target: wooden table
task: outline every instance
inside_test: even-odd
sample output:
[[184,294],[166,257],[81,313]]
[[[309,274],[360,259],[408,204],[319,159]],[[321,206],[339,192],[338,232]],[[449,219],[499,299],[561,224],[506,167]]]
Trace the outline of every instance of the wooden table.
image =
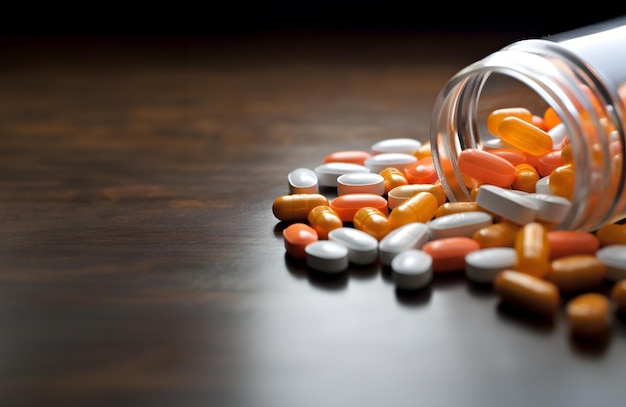
[[0,41],[0,405],[5,406],[305,406],[587,406],[622,405],[626,391],[623,384],[626,361],[625,323],[615,320],[609,341],[586,347],[571,339],[562,313],[552,324],[529,320],[504,309],[490,290],[469,284],[462,274],[435,279],[430,287],[412,295],[396,291],[387,270],[375,265],[354,268],[330,279],[285,256],[281,224],[270,211],[273,199],[288,192],[286,176],[294,167],[316,167],[325,155],[338,150],[367,149],[376,141],[393,137],[428,138],[431,107],[444,82],[460,68],[515,39],[511,33],[371,34],[355,35],[287,35],[174,38],[6,38]]

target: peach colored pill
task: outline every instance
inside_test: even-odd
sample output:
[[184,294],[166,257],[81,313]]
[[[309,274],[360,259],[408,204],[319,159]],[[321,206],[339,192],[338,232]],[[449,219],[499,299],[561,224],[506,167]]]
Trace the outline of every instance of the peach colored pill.
[[526,163],[527,159],[526,154],[519,150],[514,149],[502,148],[498,148],[494,149],[491,149],[488,151],[500,157],[505,159],[515,166],[519,164]]
[[528,312],[546,317],[553,317],[557,310],[560,302],[560,296],[558,288],[551,282],[542,279],[533,275],[513,270],[504,270],[497,274],[493,283],[494,289],[504,303],[510,304],[514,307]]
[[341,195],[331,200],[329,206],[337,212],[343,222],[352,222],[355,214],[361,207],[373,207],[384,213],[388,213],[387,200],[380,195],[368,193],[356,193],[350,194]]
[[513,182],[515,177],[515,166],[505,159],[487,151],[475,149],[466,149],[461,152],[458,157],[458,169],[465,175],[474,178],[482,183],[492,184],[497,186],[504,187],[510,186]]
[[540,157],[537,169],[539,174],[543,177],[547,176],[558,167],[564,164],[562,158],[562,150],[555,150]]
[[427,157],[418,160],[404,168],[404,173],[409,184],[433,184],[438,178],[432,157]]
[[338,151],[331,153],[324,157],[323,162],[324,163],[338,162],[358,164],[359,165],[364,165],[365,160],[371,157],[370,153],[366,151],[356,150],[346,150],[344,151]]
[[595,254],[600,246],[600,242],[596,235],[590,232],[583,231],[563,230],[551,230],[547,232],[548,242],[551,260],[569,255],[578,254]]
[[585,293],[577,296],[568,302],[566,308],[566,313],[568,322],[573,335],[588,338],[602,335],[606,333],[610,324],[610,312],[611,308],[609,300],[605,295],[598,293]]
[[275,199],[272,205],[272,211],[276,218],[282,221],[292,221],[307,220],[308,213],[316,206],[329,204],[328,200],[324,195],[318,194],[292,194],[280,196]]
[[315,230],[309,225],[302,223],[293,223],[283,230],[284,245],[287,253],[293,257],[299,259],[305,259],[306,255],[305,251],[305,247],[309,244],[318,240],[318,236]]
[[465,268],[465,256],[471,252],[481,249],[477,241],[467,237],[448,237],[427,242],[422,246],[422,250],[431,256],[433,260],[432,268],[434,273],[440,273],[463,272]]
[[598,288],[605,279],[606,271],[606,266],[601,262],[592,254],[575,254],[562,257],[551,261],[550,266],[547,271],[545,276],[546,280],[552,281],[562,292],[580,292],[584,290],[592,290]]

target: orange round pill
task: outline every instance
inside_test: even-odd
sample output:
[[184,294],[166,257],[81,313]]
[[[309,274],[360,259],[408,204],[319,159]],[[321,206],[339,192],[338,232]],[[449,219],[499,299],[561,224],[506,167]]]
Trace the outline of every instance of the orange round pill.
[[591,292],[578,295],[567,303],[566,312],[569,325],[573,335],[584,337],[593,337],[602,335],[607,332],[610,324],[610,312],[611,308],[609,300],[605,295],[598,293]]
[[440,273],[463,272],[465,268],[465,256],[470,253],[481,248],[478,242],[468,237],[449,237],[433,240],[428,242],[422,246],[422,250],[431,256],[433,260],[432,266],[434,273]]
[[288,254],[297,259],[306,259],[305,247],[309,244],[318,240],[317,232],[313,228],[306,224],[302,223],[293,223],[283,230],[284,245]]

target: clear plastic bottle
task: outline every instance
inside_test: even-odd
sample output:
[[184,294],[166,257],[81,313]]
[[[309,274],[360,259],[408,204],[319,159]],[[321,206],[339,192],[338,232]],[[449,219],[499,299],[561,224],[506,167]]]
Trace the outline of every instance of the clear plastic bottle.
[[594,230],[602,225],[626,218],[626,167],[623,159],[626,143],[626,15],[609,21],[538,39],[524,39],[511,44],[464,68],[451,78],[441,91],[436,101],[432,116],[430,140],[435,167],[450,201],[472,201],[471,186],[458,170],[457,163],[459,153],[468,148],[484,149],[496,138],[486,128],[486,118],[493,110],[509,107],[525,107],[541,117],[549,106],[555,111],[565,125],[572,145],[575,173],[575,181],[571,212],[556,228],[574,230]]

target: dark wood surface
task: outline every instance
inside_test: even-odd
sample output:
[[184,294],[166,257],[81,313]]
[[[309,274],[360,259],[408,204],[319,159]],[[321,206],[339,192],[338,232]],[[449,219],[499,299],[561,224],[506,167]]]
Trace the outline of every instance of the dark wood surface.
[[273,199],[288,192],[286,174],[296,167],[314,167],[331,151],[368,148],[373,142],[394,136],[427,140],[432,104],[443,83],[460,68],[515,39],[510,33],[424,35],[289,35],[206,38],[5,38],[1,40],[0,87],[0,405],[5,406],[343,406],[587,406],[622,405],[625,396],[626,336],[623,322],[615,320],[608,341],[586,345],[571,340],[562,313],[551,323],[532,321],[503,308],[489,289],[473,286],[461,275],[435,279],[428,288],[412,295],[395,291],[387,271],[377,265],[355,268],[328,279],[285,257],[281,224],[270,212]]

